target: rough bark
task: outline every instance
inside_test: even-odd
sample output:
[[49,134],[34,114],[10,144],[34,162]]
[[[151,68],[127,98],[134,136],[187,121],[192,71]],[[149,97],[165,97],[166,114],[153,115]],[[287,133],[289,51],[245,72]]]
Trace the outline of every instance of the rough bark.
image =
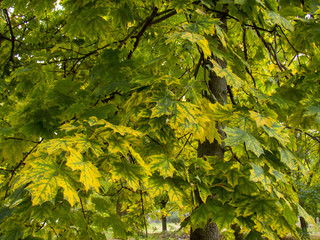
[[166,232],[167,230],[167,217],[164,215],[163,214],[161,218],[162,224],[162,232]]
[[[207,86],[208,94],[207,98],[212,102],[218,101],[220,104],[224,105],[227,103],[228,93],[227,83],[225,78],[218,77],[213,71],[209,71],[208,75],[209,79]],[[190,236],[190,240],[219,240],[219,230],[216,224],[210,220],[207,224],[205,229],[191,229]],[[209,156],[217,156],[220,160],[224,160],[224,142],[220,145],[215,139],[213,143],[206,141],[202,143],[199,142],[197,153],[198,157]],[[227,21],[224,14],[218,14],[217,16],[223,24],[222,23],[221,27],[227,33]],[[222,141],[226,136],[223,130],[223,123],[216,122],[216,127],[221,136]],[[223,61],[219,59],[213,59],[224,69],[227,65],[226,61]],[[203,64],[205,69],[207,65],[212,65],[209,58],[208,61]],[[223,11],[227,13],[227,6],[226,3],[223,7]],[[224,50],[222,46],[218,47]],[[214,197],[214,194],[211,196]]]
[[235,224],[234,223],[231,227],[234,231],[235,240],[243,240],[244,238],[244,236],[241,232],[240,234],[241,229],[239,225]]
[[[210,94],[214,94],[214,98],[211,99],[216,99],[219,103],[224,105],[227,101],[227,84],[225,78],[219,78],[215,73],[211,72],[209,74],[209,81],[208,85]],[[219,230],[217,226],[214,222],[209,221],[207,224],[205,229],[194,229],[196,230],[191,229],[190,240],[219,240]],[[224,157],[224,144],[220,145],[215,139],[213,143],[206,141],[202,143],[199,142],[198,149],[197,148],[198,157],[209,156],[216,156],[223,161]],[[216,126],[223,140],[225,138],[225,134],[223,130],[223,123],[217,123]],[[223,67],[226,67],[226,63],[222,61],[218,63]]]

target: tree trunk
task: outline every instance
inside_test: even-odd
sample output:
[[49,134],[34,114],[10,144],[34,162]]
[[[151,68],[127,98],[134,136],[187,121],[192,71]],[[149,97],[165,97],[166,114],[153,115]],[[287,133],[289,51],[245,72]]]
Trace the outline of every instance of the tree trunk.
[[[227,84],[225,78],[219,78],[215,73],[211,72],[209,74],[209,81],[208,85],[210,94],[215,95],[211,99],[216,99],[219,103],[223,105],[227,103]],[[219,230],[216,224],[210,221],[207,224],[205,229],[194,229],[196,230],[191,229],[190,240],[219,240]],[[224,144],[220,145],[216,140],[212,143],[208,142],[210,141],[205,141],[202,143],[199,142],[198,149],[197,148],[198,157],[209,156],[216,156],[223,161],[224,157]],[[223,140],[225,138],[225,134],[223,130],[223,126],[222,123],[217,123],[216,126]],[[226,67],[226,63],[222,61],[218,63],[223,67]]]
[[241,229],[239,225],[237,224],[233,224],[231,227],[234,231],[235,240],[243,240],[244,238],[244,236],[241,232],[240,234]]
[[167,217],[164,215],[163,214],[161,218],[162,224],[162,232],[166,232],[167,230]]
[[[212,102],[218,102],[223,105],[227,104],[228,91],[226,79],[218,76],[212,71],[209,71],[209,80],[207,85],[208,89],[208,96],[205,96]],[[197,153],[198,157],[209,156],[217,156],[220,160],[224,160],[224,142],[220,145],[215,139],[214,142],[205,141],[202,143],[199,142]],[[210,220],[207,224],[205,229],[191,229],[190,236],[190,240],[219,240],[219,230],[216,224]],[[221,28],[227,33],[227,24],[225,16],[222,14],[218,14],[217,16],[222,22]],[[226,136],[223,130],[224,127],[222,123],[217,122],[216,127],[221,136],[222,141]],[[226,62],[219,59],[210,58],[214,59],[222,68],[226,68],[227,64]],[[208,57],[208,61],[204,62],[203,67],[207,69],[207,65],[213,65]],[[227,11],[227,5],[224,5],[222,10]],[[219,48],[223,49],[222,45],[220,45]],[[214,197],[214,194],[211,196]]]
[[307,231],[308,228],[308,225],[306,221],[303,217],[300,216],[299,218],[300,220],[300,226],[303,232],[307,233],[308,229]]

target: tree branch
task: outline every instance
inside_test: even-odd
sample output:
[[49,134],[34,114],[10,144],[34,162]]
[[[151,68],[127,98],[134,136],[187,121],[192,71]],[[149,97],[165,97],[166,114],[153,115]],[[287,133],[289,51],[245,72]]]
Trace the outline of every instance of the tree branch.
[[171,10],[171,12],[164,16],[151,22],[151,25],[159,23],[163,21],[168,18],[170,18],[170,17],[175,15],[176,14],[177,14],[176,10]]
[[140,31],[136,37],[135,35],[136,40],[133,48],[129,53],[127,57],[127,59],[131,59],[132,56],[135,50],[136,50],[141,39],[141,38],[149,26],[152,25],[152,22],[154,18],[155,18],[157,14],[158,8],[155,7],[153,10],[152,14],[147,18],[144,25]]
[[10,184],[15,174],[15,173],[18,169],[25,161],[27,158],[36,148],[44,139],[42,139],[29,151],[19,163],[12,171],[10,179],[9,179],[7,188],[5,194],[4,199],[6,199],[8,195],[9,187],[10,189]]
[[[245,61],[249,60],[248,59],[247,45],[246,42],[246,28],[247,27],[243,26],[243,39],[244,53]],[[252,74],[248,67],[246,65],[245,69],[247,73],[248,73],[251,78],[253,82],[254,87],[256,87],[256,83],[255,79]]]
[[[308,136],[314,140],[320,143],[320,138],[319,136],[315,136],[309,133],[303,131],[300,129],[296,128],[293,130],[298,131]],[[287,125],[285,125],[285,128],[290,129],[291,129],[293,128]]]
[[227,89],[229,94],[230,99],[233,105],[237,105],[234,99],[234,96],[231,88],[230,85],[227,85]]
[[14,58],[15,44],[15,37],[13,31],[11,22],[7,9],[3,9],[3,11],[5,15],[6,21],[9,28],[10,33],[11,37],[11,51],[10,60],[12,63],[14,68],[15,66]]
[[182,152],[186,145],[189,141],[190,138],[193,134],[191,132],[183,146],[180,150],[178,154],[177,154],[175,158],[178,158],[179,156]]

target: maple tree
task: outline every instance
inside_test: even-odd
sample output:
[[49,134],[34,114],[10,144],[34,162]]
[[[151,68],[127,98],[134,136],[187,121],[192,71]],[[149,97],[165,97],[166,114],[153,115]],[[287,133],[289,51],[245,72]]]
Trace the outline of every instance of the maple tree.
[[246,239],[278,239],[289,234],[299,238],[296,226],[297,215],[312,223],[313,219],[303,208],[293,184],[293,173],[312,174],[312,185],[319,182],[319,167],[306,168],[303,146],[297,137],[297,131],[319,142],[320,106],[319,67],[319,0],[181,0],[161,1],[123,0],[119,1],[91,0],[8,0],[1,2],[0,36],[1,52],[0,150],[1,154],[0,183],[0,239],[105,239],[105,231],[112,231],[115,237],[137,236],[146,230],[147,216],[155,210],[154,200],[166,194],[171,205],[182,213],[190,214],[181,224],[183,228],[191,227],[191,239],[214,239],[221,234],[227,239],[242,237]]

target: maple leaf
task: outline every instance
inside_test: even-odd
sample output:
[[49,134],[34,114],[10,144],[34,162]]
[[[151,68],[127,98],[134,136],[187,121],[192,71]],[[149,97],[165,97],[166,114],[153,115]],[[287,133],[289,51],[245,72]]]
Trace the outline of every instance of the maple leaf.
[[230,128],[226,127],[225,130],[226,134],[227,132],[227,137],[225,141],[226,144],[230,146],[234,146],[243,143],[245,143],[248,149],[249,150],[250,150],[254,153],[259,157],[260,155],[264,153],[264,152],[257,139],[250,133],[248,133],[241,129],[237,128]]
[[53,201],[58,191],[61,187],[64,188],[64,193],[65,197],[70,203],[72,205],[79,201],[79,198],[75,188],[72,184],[72,180],[68,176],[52,158],[53,157],[48,156],[47,158],[35,158],[30,164],[27,169],[25,169],[15,184],[17,186],[31,182],[26,188],[31,193],[33,205],[38,205],[43,203],[47,201]]
[[77,150],[70,148],[69,149],[70,154],[67,158],[67,160],[66,165],[70,167],[73,170],[79,170],[81,171],[80,178],[80,182],[84,183],[85,189],[87,192],[90,188],[94,188],[98,193],[99,191],[100,184],[99,179],[101,175],[96,167],[89,161],[84,161],[84,159],[81,153],[80,154]]
[[173,165],[172,164],[173,159],[170,159],[168,158],[164,155],[155,155],[150,158],[151,164],[150,166],[151,170],[160,172],[160,176],[167,177],[172,177],[175,171],[176,171]]

